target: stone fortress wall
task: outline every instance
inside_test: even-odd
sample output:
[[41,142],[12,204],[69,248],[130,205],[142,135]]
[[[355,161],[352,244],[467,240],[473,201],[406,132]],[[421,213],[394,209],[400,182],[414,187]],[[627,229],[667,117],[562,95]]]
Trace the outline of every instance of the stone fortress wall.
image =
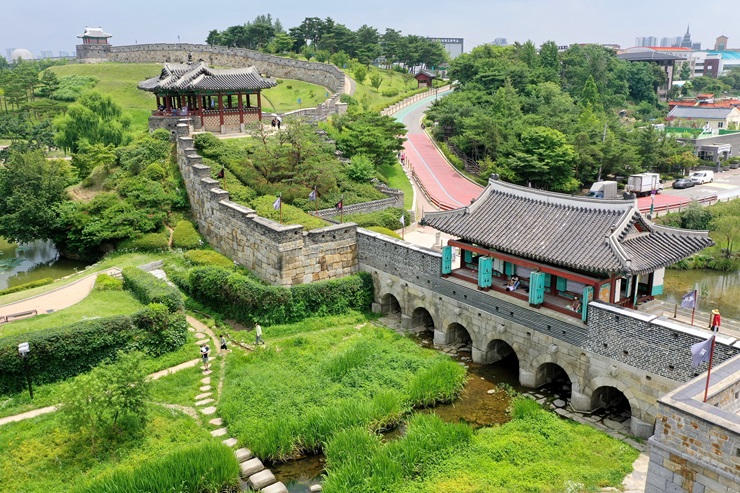
[[82,63],[97,63],[106,61],[128,63],[186,63],[190,54],[193,61],[204,60],[212,67],[241,67],[254,65],[260,73],[268,77],[300,80],[324,86],[334,93],[344,92],[345,76],[335,65],[291,59],[240,48],[180,43],[172,44],[158,43],[126,46],[100,45],[77,45],[77,60]]
[[252,271],[264,280],[277,285],[287,286],[343,277],[358,271],[357,252],[357,226],[353,223],[334,225],[306,232],[301,225],[282,225],[274,221],[258,216],[255,211],[230,201],[228,192],[220,188],[220,182],[211,178],[211,168],[202,164],[202,158],[195,151],[188,124],[183,122],[177,125],[177,151],[179,167],[184,180],[193,213],[201,233],[216,249]]
[[650,439],[650,458],[645,493],[737,493],[740,489],[740,359],[735,358],[715,368],[712,372],[707,402],[703,402],[706,380],[703,375],[680,387],[659,400],[655,434]]

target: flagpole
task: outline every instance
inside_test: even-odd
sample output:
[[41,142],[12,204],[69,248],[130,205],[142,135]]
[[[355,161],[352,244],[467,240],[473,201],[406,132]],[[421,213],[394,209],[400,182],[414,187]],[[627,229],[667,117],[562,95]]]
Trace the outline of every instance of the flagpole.
[[705,393],[703,402],[706,403],[708,392],[710,378],[713,361],[713,357],[715,345],[716,335],[715,333],[712,337],[712,339],[708,369],[707,379],[706,380]]
[[694,322],[694,318],[697,301],[697,291],[695,288],[694,293],[694,301],[695,299],[692,309],[692,313],[691,324],[693,327]]
[[318,213],[318,195],[316,190],[316,186],[314,186],[314,192],[315,200],[314,198],[315,206],[315,211],[317,215]]
[[340,224],[343,224],[343,194],[342,192],[340,201],[342,208],[341,206],[340,213]]
[[279,201],[280,215],[280,224],[282,224],[282,218],[283,220],[282,213],[282,206],[281,191],[278,196]]

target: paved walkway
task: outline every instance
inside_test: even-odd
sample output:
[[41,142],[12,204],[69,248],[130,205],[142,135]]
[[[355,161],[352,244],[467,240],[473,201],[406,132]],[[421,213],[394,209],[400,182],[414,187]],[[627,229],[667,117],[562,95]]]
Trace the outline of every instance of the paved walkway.
[[406,158],[408,163],[407,168],[413,171],[430,200],[438,207],[442,209],[455,209],[469,205],[472,199],[476,199],[484,188],[465,178],[451,166],[434,144],[432,140],[425,131],[421,129],[420,122],[424,113],[433,102],[437,96],[431,96],[401,110],[394,115],[397,120],[405,124],[407,128],[407,140],[404,144]]
[[0,320],[7,316],[11,315],[35,310],[38,314],[51,313],[71,306],[83,300],[92,290],[98,275],[103,273],[108,274],[120,273],[120,269],[114,268],[105,271],[97,272],[88,275],[69,284],[41,294],[18,301],[4,305],[0,305]]

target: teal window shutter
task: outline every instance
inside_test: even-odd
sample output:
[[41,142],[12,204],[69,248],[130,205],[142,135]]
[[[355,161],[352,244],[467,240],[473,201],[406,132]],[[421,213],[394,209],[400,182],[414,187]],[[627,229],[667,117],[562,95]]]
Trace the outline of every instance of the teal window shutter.
[[562,292],[567,291],[567,278],[557,277],[556,280],[556,288],[557,290]]
[[529,280],[529,303],[532,305],[541,305],[544,301],[545,274],[541,272],[531,272]]
[[545,288],[549,288],[551,287],[552,277],[554,276],[550,275],[552,274],[546,273],[544,275],[544,286]]
[[515,265],[511,263],[505,261],[504,266],[504,271],[507,276],[511,276],[515,275]]
[[464,260],[466,264],[468,264],[472,263],[472,252],[468,250],[464,250]]
[[452,269],[452,246],[446,246],[442,248],[442,274],[445,275],[450,274]]
[[489,288],[492,283],[492,260],[490,257],[480,256],[478,266],[479,267],[478,274],[478,286],[481,288]]
[[587,320],[588,311],[587,309],[589,301],[593,299],[593,286],[587,286],[583,288],[583,293],[581,301],[581,309],[582,319],[585,323]]

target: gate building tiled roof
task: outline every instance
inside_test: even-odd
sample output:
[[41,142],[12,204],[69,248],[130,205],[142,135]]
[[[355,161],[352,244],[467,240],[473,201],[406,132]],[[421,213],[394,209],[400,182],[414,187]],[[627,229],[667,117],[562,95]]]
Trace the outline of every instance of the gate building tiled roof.
[[713,244],[706,231],[692,231],[658,226],[641,214],[635,200],[607,200],[578,197],[519,186],[492,179],[479,198],[470,206],[450,211],[427,213],[422,219],[422,223],[471,243],[490,249],[553,265],[585,272],[605,274],[646,274],[675,263]]
[[146,91],[162,93],[228,92],[235,92],[249,90],[270,88],[277,85],[274,80],[261,77],[255,67],[224,69],[211,69],[204,61],[192,64],[179,64],[165,63],[160,75],[138,83],[138,88]]

